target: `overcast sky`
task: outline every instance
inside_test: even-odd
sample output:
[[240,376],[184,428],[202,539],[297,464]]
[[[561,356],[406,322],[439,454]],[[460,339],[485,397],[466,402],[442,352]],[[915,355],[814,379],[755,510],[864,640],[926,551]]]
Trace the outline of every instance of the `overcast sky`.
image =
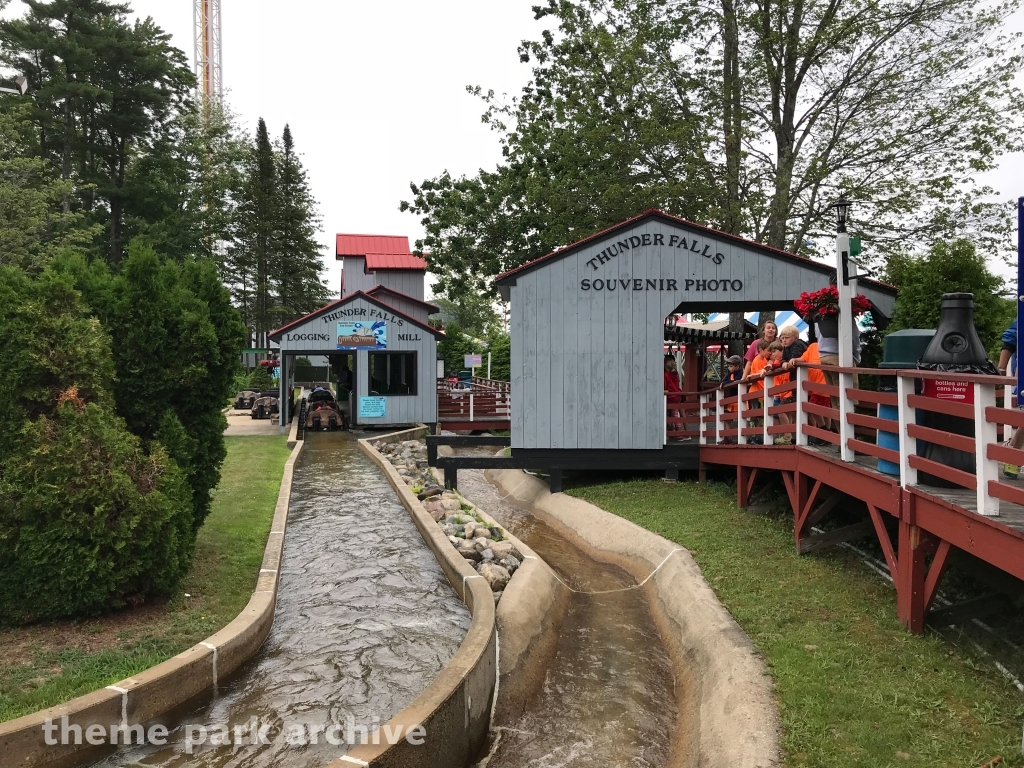
[[[492,168],[501,159],[496,136],[480,119],[484,104],[464,90],[470,84],[514,96],[528,80],[530,67],[519,62],[516,49],[521,39],[538,37],[542,27],[529,10],[538,0],[289,0],[222,0],[224,80],[229,104],[251,133],[259,116],[266,118],[271,134],[279,135],[287,121],[306,165],[323,220],[322,239],[329,268],[329,285],[337,290],[338,272],[333,257],[333,235],[337,232],[409,235],[411,241],[423,234],[417,217],[397,210],[400,200],[410,198],[409,185],[449,170],[455,175],[471,174],[481,167]],[[193,0],[129,0],[138,14],[152,16],[192,61]],[[984,178],[1006,199],[1024,195],[1023,157],[1005,158],[999,171]],[[16,0],[3,15],[20,15],[25,7]],[[1011,28],[1024,30],[1024,14],[1018,14]]]
[[[228,103],[251,132],[261,115],[277,136],[288,122],[308,172],[322,218],[329,287],[338,290],[339,268],[332,255],[335,232],[408,235],[411,243],[424,233],[417,217],[398,210],[400,200],[411,199],[409,185],[449,170],[454,174],[472,174],[482,167],[493,168],[501,158],[495,134],[479,120],[485,106],[464,89],[471,84],[515,95],[527,81],[530,70],[518,61],[517,44],[541,28],[529,8],[538,0],[375,0],[371,3],[341,0],[222,0],[223,71]],[[130,0],[137,13],[152,16],[192,58],[193,0]]]

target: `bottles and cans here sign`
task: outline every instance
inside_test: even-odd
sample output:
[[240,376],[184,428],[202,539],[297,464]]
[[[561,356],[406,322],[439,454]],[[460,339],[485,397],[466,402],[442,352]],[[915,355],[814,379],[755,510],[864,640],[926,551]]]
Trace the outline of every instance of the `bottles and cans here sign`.
[[968,382],[937,379],[926,379],[924,382],[923,393],[925,397],[954,401],[972,405],[974,401],[974,393],[972,384]]

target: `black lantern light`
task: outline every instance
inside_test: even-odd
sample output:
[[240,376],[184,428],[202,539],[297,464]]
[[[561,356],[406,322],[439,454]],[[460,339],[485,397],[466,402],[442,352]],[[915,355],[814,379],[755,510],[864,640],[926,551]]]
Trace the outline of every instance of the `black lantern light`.
[[832,206],[836,210],[837,224],[837,233],[845,233],[847,230],[846,226],[848,219],[852,203],[841,194],[839,198]]

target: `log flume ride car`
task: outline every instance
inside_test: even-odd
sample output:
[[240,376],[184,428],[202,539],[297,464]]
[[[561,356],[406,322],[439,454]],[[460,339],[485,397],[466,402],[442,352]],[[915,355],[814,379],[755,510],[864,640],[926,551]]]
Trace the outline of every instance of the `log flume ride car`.
[[318,388],[308,395],[306,415],[304,426],[306,430],[319,431],[323,430],[332,431],[339,429],[347,429],[349,424],[347,415],[344,410],[338,403],[330,389]]

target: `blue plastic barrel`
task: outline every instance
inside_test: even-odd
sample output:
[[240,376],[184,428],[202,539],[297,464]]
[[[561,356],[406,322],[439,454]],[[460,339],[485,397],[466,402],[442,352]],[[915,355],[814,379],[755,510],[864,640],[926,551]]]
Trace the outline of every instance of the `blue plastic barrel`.
[[[877,446],[899,451],[899,437],[898,432],[889,432],[879,429],[877,433]],[[898,406],[879,404],[877,414],[879,418],[898,422]],[[878,457],[877,462],[877,468],[879,472],[896,476],[900,474],[900,465]]]

